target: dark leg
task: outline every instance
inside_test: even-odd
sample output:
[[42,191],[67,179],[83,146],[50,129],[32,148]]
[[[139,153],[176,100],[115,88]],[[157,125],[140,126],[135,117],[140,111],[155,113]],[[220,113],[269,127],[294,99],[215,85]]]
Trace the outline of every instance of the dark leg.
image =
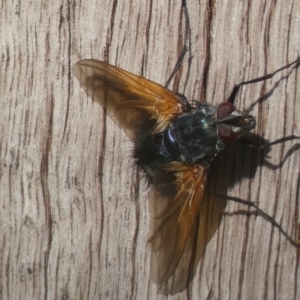
[[263,148],[272,146],[273,145],[283,143],[287,141],[298,139],[300,139],[300,137],[298,136],[292,135],[290,136],[284,137],[276,140],[272,142],[265,145],[264,146]]
[[300,136],[291,135],[291,136],[284,137],[276,140],[272,142],[264,144],[258,143],[255,142],[248,139],[244,137],[240,138],[239,141],[252,147],[259,149],[266,149],[274,145],[297,139],[300,139]]
[[278,69],[272,73],[266,75],[249,81],[245,81],[240,83],[236,85],[235,86],[230,96],[227,101],[233,103],[234,103],[235,99],[240,87],[244,85],[255,83],[262,81],[264,81],[271,78],[277,73],[295,64],[297,68],[300,64],[300,58],[298,57],[295,61],[285,66]]
[[264,166],[270,169],[275,170],[282,167],[285,162],[287,159],[289,157],[295,152],[300,150],[300,144],[298,143],[293,145],[287,152],[285,156],[278,164],[274,164],[268,160],[266,159],[271,157],[268,154],[270,150],[271,146],[278,144],[285,143],[286,141],[297,140],[295,139],[300,140],[300,136],[291,135],[291,136],[281,138],[276,140],[272,142],[258,143],[251,141],[245,138],[241,138],[239,141],[247,145],[255,148],[259,150],[263,150],[264,162],[263,161]]
[[187,51],[191,51],[190,31],[190,27],[188,11],[186,5],[186,1],[184,0],[182,0],[182,5],[185,17],[185,31],[184,46],[179,57],[177,62],[170,76],[165,85],[166,89],[167,88],[174,77],[176,73],[180,67],[183,61],[183,59]]

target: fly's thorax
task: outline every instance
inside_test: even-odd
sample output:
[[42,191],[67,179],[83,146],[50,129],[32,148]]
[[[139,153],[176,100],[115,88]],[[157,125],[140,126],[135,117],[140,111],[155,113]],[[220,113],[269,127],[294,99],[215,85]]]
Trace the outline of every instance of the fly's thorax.
[[208,163],[221,151],[229,144],[234,143],[237,139],[255,126],[255,118],[249,115],[239,113],[232,103],[224,102],[217,108],[205,104],[199,103],[198,107],[188,113],[177,116],[171,123],[164,133],[163,138],[163,144],[168,154],[175,160],[187,163],[195,163],[197,162]]
[[191,163],[209,161],[219,152],[223,150],[225,147],[224,143],[219,138],[215,122],[216,108],[205,104],[200,104],[197,108],[188,113],[177,116],[171,123],[167,130],[165,131],[163,141],[167,151],[175,160],[187,163]]

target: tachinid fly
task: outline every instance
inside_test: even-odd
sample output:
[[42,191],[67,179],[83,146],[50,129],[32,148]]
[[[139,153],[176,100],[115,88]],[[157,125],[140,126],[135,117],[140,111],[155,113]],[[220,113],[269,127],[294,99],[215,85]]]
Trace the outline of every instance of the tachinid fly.
[[151,275],[154,282],[161,283],[169,279],[175,271],[183,253],[200,206],[206,184],[208,171],[212,161],[227,145],[231,144],[255,127],[255,117],[239,112],[234,105],[234,100],[240,86],[268,79],[281,70],[299,62],[299,59],[292,63],[268,75],[236,85],[227,102],[223,102],[216,108],[207,104],[198,102],[189,103],[184,96],[176,94],[164,87],[142,77],[134,75],[107,63],[91,59],[78,61],[73,68],[73,73],[87,93],[95,98],[107,111],[108,115],[120,125],[135,144],[135,155],[137,164],[143,168],[148,175],[151,183],[151,215],[155,223],[154,229],[149,241],[152,247],[152,256],[151,265],[153,266]]

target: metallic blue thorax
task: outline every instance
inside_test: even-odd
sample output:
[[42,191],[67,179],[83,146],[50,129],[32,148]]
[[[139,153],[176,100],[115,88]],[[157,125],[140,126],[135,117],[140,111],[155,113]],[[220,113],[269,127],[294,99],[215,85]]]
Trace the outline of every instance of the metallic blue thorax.
[[223,150],[225,146],[221,140],[220,140],[215,122],[216,109],[205,104],[201,104],[199,108],[195,109],[188,113],[178,116],[173,120],[168,128],[163,135],[162,144],[166,151],[172,158],[174,160],[186,163],[207,162],[214,158],[217,153]]

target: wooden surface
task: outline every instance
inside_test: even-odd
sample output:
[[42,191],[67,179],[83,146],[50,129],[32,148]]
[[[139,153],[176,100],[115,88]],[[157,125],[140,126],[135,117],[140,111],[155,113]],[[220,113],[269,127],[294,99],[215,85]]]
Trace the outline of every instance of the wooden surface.
[[[132,145],[122,130],[106,117],[101,107],[86,96],[72,75],[71,66],[83,57],[100,59],[161,84],[165,83],[175,64],[183,46],[185,21],[180,1],[52,1],[48,2],[34,1],[24,2],[3,0],[1,4],[0,127],[1,146],[0,209],[0,299],[270,299],[296,299],[300,294],[299,250],[292,246],[276,228],[255,213],[248,214],[249,208],[229,201],[224,209],[224,201],[205,196],[201,229],[206,241],[196,259],[196,271],[188,289],[169,289],[176,294],[166,296],[149,280],[150,248],[147,242],[149,218],[147,203],[148,187],[134,165],[131,156]],[[227,99],[235,83],[264,75],[296,59],[299,54],[300,36],[300,2],[295,0],[261,1],[202,1],[188,0],[187,5],[190,19],[192,64],[188,73],[188,53],[178,75],[170,87],[186,95],[188,99],[202,100],[215,105]],[[299,143],[294,141],[272,147],[267,160],[278,165],[283,160],[283,166],[274,170],[263,164],[263,155],[255,150],[238,146],[223,153],[214,166],[208,190],[258,202],[259,206],[274,217],[292,237],[299,236],[299,202],[300,162]],[[255,132],[270,140],[291,134],[300,135],[300,70],[290,69],[279,74],[272,80],[243,88],[237,99],[237,106],[242,110],[250,107],[258,122]],[[266,93],[265,101],[258,101]]]

